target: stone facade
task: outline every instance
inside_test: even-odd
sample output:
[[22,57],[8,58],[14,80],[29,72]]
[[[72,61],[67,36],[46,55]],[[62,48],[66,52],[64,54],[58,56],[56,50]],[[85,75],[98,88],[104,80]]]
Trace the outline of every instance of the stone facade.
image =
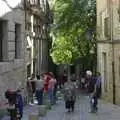
[[100,71],[102,75],[103,80],[102,83],[102,88],[103,98],[111,102],[118,104],[120,104],[120,82],[120,1],[118,0],[100,0],[102,1],[97,0],[97,40],[98,40],[97,44],[98,52],[97,50],[98,56],[98,71]]
[[[5,0],[7,1],[0,0],[0,25],[5,27],[0,28],[0,35],[2,36],[0,40],[2,41],[2,46],[0,46],[0,50],[2,51],[0,54],[1,54],[0,69],[0,101],[4,100],[4,92],[8,89],[15,89],[22,87],[24,88],[26,76],[25,73],[26,75],[24,64],[24,47],[25,49],[24,42],[24,38],[25,28],[24,30],[25,22],[25,17],[21,2],[21,0],[14,1],[12,0]],[[17,27],[18,25],[19,27],[19,28]],[[17,39],[17,43],[16,41]],[[18,41],[19,39],[19,43]],[[20,30],[17,30],[18,29]]]
[[26,0],[26,6],[25,10],[26,14],[26,35],[27,33],[26,39],[27,45],[26,62],[26,67],[28,72],[28,76],[29,78],[32,74],[36,75],[37,74],[39,75],[44,72],[48,72],[48,60],[49,52],[48,48],[49,38],[49,30],[51,22],[50,9],[48,1],[46,0],[41,1],[37,0]]

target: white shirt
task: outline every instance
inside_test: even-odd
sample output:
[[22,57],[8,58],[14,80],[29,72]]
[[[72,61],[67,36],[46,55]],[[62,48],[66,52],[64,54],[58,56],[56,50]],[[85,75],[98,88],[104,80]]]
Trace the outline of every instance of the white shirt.
[[41,80],[37,80],[36,83],[36,88],[37,90],[41,90],[44,86],[44,81],[40,79]]

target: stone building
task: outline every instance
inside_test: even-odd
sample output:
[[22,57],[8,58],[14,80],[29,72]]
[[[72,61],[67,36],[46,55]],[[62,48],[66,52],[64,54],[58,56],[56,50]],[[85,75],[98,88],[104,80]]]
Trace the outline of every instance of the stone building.
[[16,89],[20,87],[24,87],[24,80],[26,79],[25,76],[26,76],[25,73],[26,73],[24,68],[25,64],[24,59],[24,44],[25,22],[25,17],[22,4],[21,5],[21,0],[0,0],[0,101],[3,101],[4,97],[4,92],[8,89]]
[[33,74],[38,74],[49,71],[48,70],[48,59],[49,53],[48,44],[50,39],[49,34],[49,30],[51,22],[51,13],[48,1],[46,0],[26,0],[25,5],[26,26],[26,30],[27,48],[27,54],[26,52],[27,58],[26,60],[27,64],[27,75],[28,77],[32,75]]
[[97,0],[97,46],[98,52],[97,50],[98,56],[98,60],[97,58],[98,64],[98,71],[100,71],[102,75],[103,79],[102,84],[102,92],[103,98],[111,102],[118,104],[120,104],[120,0]]

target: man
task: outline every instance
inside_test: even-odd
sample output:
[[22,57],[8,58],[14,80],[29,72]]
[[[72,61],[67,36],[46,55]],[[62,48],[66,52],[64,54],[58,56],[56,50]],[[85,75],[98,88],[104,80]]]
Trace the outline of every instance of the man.
[[31,82],[31,78],[28,78],[27,83],[27,88],[28,98],[28,102],[29,104],[33,104],[33,100],[34,102],[33,97],[33,92]]
[[100,98],[101,94],[101,86],[102,78],[100,73],[98,71],[96,79],[95,88],[93,93],[91,97],[91,112],[97,112],[98,108],[97,106],[98,104],[98,99]]
[[94,90],[95,82],[96,82],[92,75],[92,73],[89,69],[86,73],[86,81],[87,87],[87,91],[90,95]]
[[44,86],[43,75],[40,76],[42,77],[37,76],[36,85],[36,98],[37,96],[38,105],[42,105],[43,101],[43,90]]
[[16,98],[16,102],[15,107],[16,105],[16,109],[17,117],[16,115],[17,119],[21,120],[23,116],[23,110],[24,104],[22,96],[21,91],[19,88],[17,91]]

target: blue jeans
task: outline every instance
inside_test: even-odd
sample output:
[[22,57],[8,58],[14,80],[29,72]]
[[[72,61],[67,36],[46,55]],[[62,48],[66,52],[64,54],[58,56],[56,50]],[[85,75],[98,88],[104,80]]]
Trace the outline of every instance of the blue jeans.
[[38,105],[42,105],[43,101],[43,90],[36,90],[36,95],[38,103]]
[[51,104],[54,104],[54,99],[53,90],[49,88],[48,90],[48,94],[49,98]]

